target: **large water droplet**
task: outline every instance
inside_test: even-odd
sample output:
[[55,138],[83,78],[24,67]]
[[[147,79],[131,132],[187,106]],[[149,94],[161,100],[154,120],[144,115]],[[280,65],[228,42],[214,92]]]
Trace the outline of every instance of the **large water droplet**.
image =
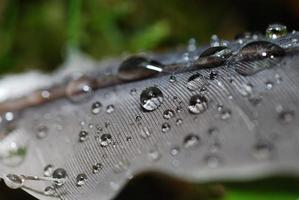
[[276,39],[280,37],[285,36],[287,33],[287,27],[285,25],[279,24],[270,24],[266,30],[266,37],[270,39]]
[[230,65],[234,67],[236,72],[240,74],[245,76],[252,75],[260,71],[274,66],[280,62],[278,61],[281,61],[283,55],[285,55],[285,50],[280,47],[270,42],[264,41],[256,41],[248,44],[244,46],[230,64]]
[[69,100],[70,100],[75,103],[76,103],[88,100],[93,94],[93,88],[95,87],[95,83],[90,79],[89,79],[86,77],[81,77],[81,78],[70,81],[66,87],[65,93]]
[[183,146],[186,148],[193,148],[199,146],[200,142],[200,137],[198,135],[192,134],[190,134],[186,136],[183,141]]
[[102,108],[102,104],[101,103],[97,101],[98,102],[94,102],[91,107],[91,110],[92,114],[96,115],[97,114],[101,112]]
[[146,58],[138,56],[134,56],[125,60],[120,66],[118,72],[118,77],[123,80],[128,81],[141,79],[153,76],[154,75],[163,71],[163,65],[157,61],[156,61]]
[[10,188],[13,189],[18,189],[22,187],[24,183],[24,178],[21,176],[14,174],[7,174],[3,179],[5,184]]
[[208,101],[206,97],[201,95],[195,95],[191,97],[189,103],[188,109],[190,113],[194,114],[198,114],[203,113],[206,109],[207,111],[208,105]]
[[147,111],[152,111],[158,108],[162,103],[164,99],[163,94],[159,88],[155,87],[149,87],[142,91],[141,95],[140,96],[140,100],[142,108],[143,108]]
[[87,180],[87,175],[85,174],[79,174],[78,176],[77,174],[76,181],[76,185],[79,187],[83,186]]

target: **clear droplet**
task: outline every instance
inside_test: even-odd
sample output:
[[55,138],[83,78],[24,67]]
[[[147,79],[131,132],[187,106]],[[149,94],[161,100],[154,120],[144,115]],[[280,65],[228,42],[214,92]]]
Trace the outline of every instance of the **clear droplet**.
[[48,133],[48,127],[46,126],[39,126],[37,132],[36,136],[38,139],[42,139],[46,137]]
[[250,43],[249,43],[243,47],[230,63],[230,66],[234,67],[235,71],[240,74],[244,76],[247,76],[252,75],[258,72],[274,66],[278,64],[281,60],[285,53],[284,49],[270,42],[264,41],[255,41]]
[[146,127],[141,127],[140,132],[140,136],[144,139],[148,138],[149,136],[150,138],[151,133],[150,129]]
[[82,131],[79,132],[79,142],[83,142],[87,140],[88,136],[88,132],[82,130]]
[[56,183],[55,184],[59,186],[63,185],[64,184],[67,177],[67,173],[65,169],[61,168],[57,168],[59,169],[56,169],[53,173],[52,177],[58,180],[54,182]]
[[198,73],[196,73],[189,77],[188,81],[187,82],[187,87],[190,91],[194,91],[201,88],[207,83],[206,78],[202,75]]
[[152,161],[158,161],[161,157],[161,155],[159,151],[155,150],[150,150],[148,154],[149,159]]
[[169,79],[169,82],[173,83],[177,81],[176,76],[172,75],[171,75]]
[[114,105],[108,105],[106,108],[106,113],[111,114],[113,111],[114,113],[115,108]]
[[175,112],[173,110],[169,109],[167,111],[166,109],[163,113],[163,118],[168,120],[175,117]]
[[94,102],[91,107],[91,110],[92,114],[96,115],[97,114],[101,112],[102,108],[102,104],[101,103],[97,101],[98,102]]
[[147,111],[152,111],[158,108],[162,103],[164,99],[163,94],[160,89],[159,89],[156,87],[149,87],[142,91],[141,95],[140,96],[140,100],[142,108],[143,108]]
[[227,58],[231,56],[232,55],[232,51],[228,48],[224,46],[218,46],[214,47],[211,47],[206,50],[200,55],[198,60],[196,61],[196,65],[201,68],[208,68],[217,67],[224,64],[226,62]]
[[279,24],[270,24],[266,30],[266,36],[267,38],[275,40],[276,39],[286,35],[288,31],[287,32],[287,27],[285,25]]
[[218,71],[211,71],[209,77],[210,80],[214,80],[217,79],[218,75]]
[[176,121],[176,125],[179,126],[181,126],[183,122],[184,121],[180,118],[179,117]]
[[207,110],[208,106],[208,101],[206,97],[201,95],[195,95],[191,97],[189,103],[188,109],[190,113],[194,114],[198,114],[202,113]]
[[273,145],[268,142],[265,142],[261,141],[259,142],[254,146],[254,150],[253,155],[256,159],[261,160],[265,160],[270,158],[272,154],[273,150]]
[[100,138],[99,139],[100,144],[102,147],[106,147],[110,144],[112,143],[112,136],[109,134],[102,134]]
[[79,174],[78,176],[77,174],[76,181],[76,186],[80,187],[84,185],[87,180],[87,175],[85,174]]
[[174,156],[178,155],[179,151],[180,153],[180,148],[176,146],[176,147],[171,148],[170,153],[173,157]]
[[49,186],[44,189],[44,194],[47,196],[52,196],[56,193],[55,188],[54,186]]
[[101,163],[96,163],[96,164],[92,166],[92,172],[93,174],[97,174],[102,168],[103,167]]
[[157,61],[149,59],[144,57],[138,56],[133,56],[123,61],[119,68],[118,73],[118,77],[123,80],[128,81],[143,79],[149,77],[153,76],[163,71],[163,65]]
[[183,144],[184,147],[190,149],[188,148],[193,148],[199,146],[200,144],[200,137],[198,135],[192,134],[187,135],[184,139]]
[[49,164],[46,166],[45,165],[44,172],[44,176],[47,177],[51,177],[53,175],[54,169],[55,169],[53,165]]
[[271,90],[273,87],[273,83],[269,81],[267,82],[266,83],[266,88],[267,90]]
[[292,122],[294,120],[295,116],[295,112],[291,110],[284,110],[280,112],[278,116],[279,121],[284,124],[288,124]]
[[220,166],[221,162],[221,160],[218,156],[214,155],[209,155],[204,158],[206,159],[204,159],[206,163],[209,168],[216,168]]
[[170,124],[169,124],[165,122],[164,124],[163,122],[161,129],[163,133],[169,132],[171,129],[171,128]]
[[74,103],[82,102],[88,100],[93,94],[93,89],[95,86],[95,85],[94,81],[86,77],[81,77],[81,78],[70,81],[66,87],[65,93],[69,100]]
[[6,175],[5,175],[3,179],[5,184],[6,184],[6,186],[12,189],[18,189],[22,187],[24,183],[24,178],[22,176],[14,174],[8,174]]

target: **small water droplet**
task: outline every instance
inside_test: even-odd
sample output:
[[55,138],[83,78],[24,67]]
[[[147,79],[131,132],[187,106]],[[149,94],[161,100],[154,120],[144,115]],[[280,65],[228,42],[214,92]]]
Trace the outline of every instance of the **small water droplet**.
[[161,129],[163,133],[169,132],[171,129],[171,128],[170,124],[169,124],[165,122],[164,124],[163,122]]
[[44,176],[47,177],[51,177],[53,175],[54,169],[55,169],[53,165],[49,164],[46,166],[45,165],[44,172]]
[[271,90],[273,87],[273,83],[269,81],[267,82],[266,83],[266,88],[267,90]]
[[88,138],[88,132],[84,131],[80,131],[79,134],[79,142],[83,142],[87,140],[86,139]]
[[103,167],[101,163],[97,163],[93,165],[92,168],[92,172],[93,174],[97,174],[102,168]]
[[179,126],[181,126],[183,122],[184,121],[180,118],[179,117],[176,121],[176,125]]
[[163,94],[160,89],[159,89],[156,87],[149,87],[142,91],[141,95],[140,96],[140,100],[142,108],[143,108],[147,111],[152,111],[158,108],[162,103],[164,99]]
[[94,102],[91,107],[91,110],[92,114],[96,115],[97,114],[101,112],[102,108],[102,104],[101,103],[97,101],[98,102]]
[[266,30],[266,36],[267,38],[275,40],[276,39],[286,35],[287,33],[287,27],[285,25],[279,24],[270,24]]
[[54,170],[52,177],[58,180],[58,181],[55,182],[56,185],[59,186],[63,185],[65,182],[66,177],[67,179],[67,174],[66,170],[62,168],[57,168],[59,169]]
[[48,133],[48,129],[47,126],[39,126],[37,131],[36,136],[38,139],[42,139],[46,137]]
[[106,147],[110,144],[112,143],[112,136],[109,134],[102,134],[98,139],[100,143],[101,147]]
[[168,120],[175,117],[175,112],[173,110],[169,109],[167,111],[166,109],[163,113],[163,118]]
[[163,65],[157,61],[149,59],[144,57],[138,56],[133,56],[123,61],[119,68],[118,73],[118,77],[123,80],[128,81],[142,79],[153,76],[163,71]]
[[259,141],[261,142],[259,142],[254,146],[254,150],[253,155],[256,159],[261,160],[269,159],[273,151],[273,145],[267,142]]
[[214,80],[217,79],[218,75],[218,71],[211,71],[209,76],[210,80]]
[[10,122],[13,121],[15,117],[13,112],[6,112],[4,116],[6,120],[6,121]]
[[283,123],[283,124],[287,124],[291,123],[294,120],[295,116],[295,112],[291,110],[284,110],[280,112],[278,116],[279,121]]
[[141,127],[140,132],[140,136],[144,139],[148,138],[149,136],[150,138],[151,132],[149,129],[150,128],[145,127]]
[[202,113],[207,110],[208,106],[208,101],[206,97],[201,95],[195,95],[190,98],[190,99],[188,108],[190,113],[194,114],[198,114]]
[[159,151],[155,150],[151,150],[148,152],[148,156],[151,161],[155,161],[155,162],[159,160],[161,157],[161,155]]
[[169,82],[173,83],[177,81],[176,76],[172,75],[171,75],[169,79]]
[[282,57],[285,53],[284,49],[270,42],[264,41],[254,41],[244,46],[229,64],[234,67],[235,71],[240,74],[244,76],[247,76],[252,75],[258,72],[276,65],[281,61]]
[[171,147],[170,154],[173,156],[179,155],[177,154],[180,152],[180,148],[176,146],[172,148]]
[[231,111],[232,110],[224,109],[226,110],[222,110],[220,113],[220,117],[222,120],[226,120],[230,119],[232,114]]
[[111,114],[113,111],[114,113],[115,108],[114,105],[108,105],[106,108],[106,113]]
[[5,184],[6,184],[6,186],[12,189],[18,189],[22,187],[24,183],[24,178],[22,176],[14,174],[8,174],[6,175],[5,175],[3,179]]
[[95,86],[95,85],[94,81],[86,77],[81,77],[81,78],[70,81],[66,87],[65,91],[66,95],[71,102],[76,103],[82,102],[88,100],[93,94],[93,89]]
[[130,91],[130,94],[133,96],[137,94],[137,89],[136,88],[132,88]]
[[77,174],[76,181],[76,186],[80,187],[84,185],[87,180],[87,175],[85,174],[79,174],[78,176]]
[[188,148],[193,148],[199,146],[200,144],[200,137],[198,135],[192,134],[190,134],[186,136],[183,141],[183,145],[184,147],[190,149]]
[[221,163],[221,160],[218,156],[214,155],[210,155],[206,156],[204,160],[205,160],[206,163],[209,168],[214,168],[212,169],[217,168],[218,168]]
[[47,196],[53,196],[56,192],[54,186],[47,186],[44,190],[44,194]]
[[194,91],[203,87],[207,82],[206,78],[202,75],[198,73],[196,73],[189,77],[188,81],[187,82],[187,87],[190,91]]

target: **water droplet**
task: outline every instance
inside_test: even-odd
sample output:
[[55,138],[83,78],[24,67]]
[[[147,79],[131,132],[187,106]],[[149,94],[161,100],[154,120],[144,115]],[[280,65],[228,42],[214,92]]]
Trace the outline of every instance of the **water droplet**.
[[56,192],[54,186],[49,186],[44,189],[44,194],[47,196],[53,196]]
[[118,77],[123,80],[128,81],[142,79],[153,76],[163,71],[163,65],[157,61],[142,57],[138,56],[133,56],[123,61],[123,62],[120,66],[118,72]]
[[92,166],[92,173],[95,174],[99,172],[102,168],[103,167],[101,163],[96,163],[96,164]]
[[267,90],[271,90],[273,87],[273,83],[269,81],[267,82],[266,83],[266,88]]
[[150,138],[151,132],[147,127],[141,127],[140,134],[140,136],[144,139],[148,138],[149,136]]
[[252,75],[258,72],[263,70],[274,66],[280,62],[278,61],[281,61],[283,55],[285,55],[285,50],[280,47],[270,42],[264,41],[255,41],[246,45],[242,48],[234,59],[230,63],[230,65],[234,67],[236,72],[244,76],[247,76]]
[[177,81],[175,76],[173,75],[171,75],[169,79],[169,82],[173,83]]
[[211,71],[209,76],[210,80],[214,80],[217,79],[218,75],[218,71]]
[[155,161],[155,162],[159,160],[161,157],[161,155],[159,151],[155,150],[150,150],[148,154],[148,156],[151,161]]
[[67,177],[67,173],[65,169],[61,168],[56,169],[53,173],[52,177],[58,180],[59,181],[55,181],[55,183],[58,187],[59,186],[63,185]]
[[142,91],[141,95],[140,96],[140,100],[142,108],[143,108],[147,111],[152,111],[158,108],[162,103],[164,99],[163,94],[160,89],[159,89],[156,87],[149,87]]
[[269,159],[273,151],[273,145],[267,142],[261,141],[260,141],[254,146],[254,150],[253,155],[256,159],[261,160]]
[[163,113],[163,118],[168,120],[174,117],[175,117],[175,112],[173,110],[167,109],[169,110],[165,110]]
[[206,163],[209,168],[214,168],[212,169],[219,167],[220,163],[221,165],[221,160],[218,156],[214,155],[209,155],[204,158],[206,159],[204,159]]
[[295,112],[290,110],[284,110],[280,112],[278,116],[279,121],[283,123],[284,124],[288,124],[292,122],[294,120],[295,116]]
[[87,175],[85,174],[79,174],[78,176],[77,174],[76,181],[76,186],[80,187],[84,185],[87,180]]
[[93,94],[93,89],[95,86],[95,84],[93,80],[89,79],[86,77],[81,77],[81,78],[70,81],[66,87],[65,93],[69,100],[74,103],[82,102],[88,100]]
[[225,109],[220,112],[220,117],[222,120],[226,120],[230,119],[232,114],[231,111],[232,110]]
[[91,110],[92,114],[96,115],[97,114],[101,112],[102,108],[102,104],[101,103],[97,101],[98,102],[94,102],[91,107]]
[[102,147],[106,147],[110,144],[112,143],[112,136],[109,134],[102,134],[100,138],[99,139],[100,144]]
[[108,105],[106,108],[106,113],[111,114],[113,111],[114,113],[115,108],[114,105]]
[[194,114],[198,114],[203,113],[206,109],[207,111],[208,105],[208,101],[206,97],[201,95],[195,95],[190,98],[190,99],[188,108],[190,113]]
[[179,151],[180,153],[180,148],[176,146],[176,147],[171,148],[170,153],[173,157],[174,156],[178,155]]
[[37,132],[36,136],[38,139],[42,139],[46,137],[48,133],[48,129],[47,126],[39,126]]
[[287,33],[287,27],[285,25],[279,24],[270,24],[266,30],[266,36],[267,38],[275,40],[276,39],[286,35]]
[[179,117],[176,121],[176,125],[179,126],[181,126],[183,122],[184,121],[180,118]]
[[132,88],[130,91],[130,94],[133,96],[137,94],[137,89],[136,88]]
[[190,149],[188,148],[193,148],[199,146],[200,144],[200,137],[198,135],[192,134],[187,135],[184,139],[183,144],[184,147]]
[[13,121],[15,117],[13,112],[6,112],[4,116],[6,120],[6,121],[10,122]]
[[54,170],[54,166],[50,164],[48,165],[44,168],[44,176],[47,177],[51,177],[53,174]]
[[14,174],[8,174],[3,178],[4,182],[7,186],[8,187],[12,189],[18,189],[22,187],[24,183],[24,178],[22,176]]
[[79,134],[79,142],[83,142],[87,140],[86,139],[88,138],[88,132],[84,131],[80,131]]
[[169,132],[171,129],[171,128],[170,124],[169,124],[165,122],[164,124],[163,122],[161,129],[163,133]]
[[202,75],[198,73],[196,73],[189,77],[188,81],[187,82],[187,87],[190,91],[194,91],[203,87],[207,82],[206,78]]

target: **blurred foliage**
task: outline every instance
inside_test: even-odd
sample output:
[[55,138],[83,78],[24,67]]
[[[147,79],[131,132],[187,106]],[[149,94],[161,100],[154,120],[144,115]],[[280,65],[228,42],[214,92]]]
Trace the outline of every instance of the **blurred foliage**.
[[0,0],[0,73],[21,71],[34,68],[51,71],[62,62],[70,48],[78,48],[98,59],[109,56],[117,56],[124,52],[134,52],[151,50],[158,51],[173,48],[186,43],[191,36],[201,44],[209,42],[210,35],[216,33],[227,39],[232,39],[236,34],[245,30],[254,30],[263,31],[269,22],[280,22],[288,25],[291,29],[298,28],[299,14],[299,2],[295,0],[280,1],[276,0],[263,1],[255,0],[248,1],[230,0],[219,1],[215,0],[206,1],[202,0],[165,0],[161,1],[155,0],[140,1],[135,0],[16,0]]

